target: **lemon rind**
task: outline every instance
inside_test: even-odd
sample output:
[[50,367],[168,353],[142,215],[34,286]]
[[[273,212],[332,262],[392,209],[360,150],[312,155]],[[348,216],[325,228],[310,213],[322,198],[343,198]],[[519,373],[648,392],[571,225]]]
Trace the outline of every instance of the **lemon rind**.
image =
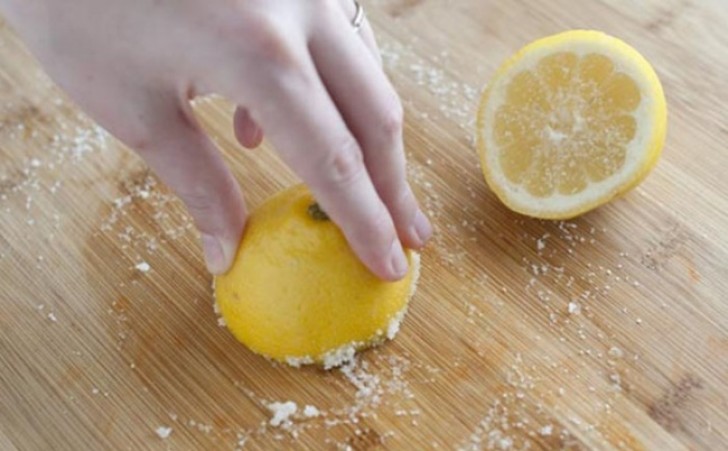
[[[393,340],[398,333],[401,325],[408,311],[409,303],[417,290],[420,274],[420,253],[410,250],[411,279],[406,301],[404,305],[389,321],[386,328],[378,330],[370,339],[348,343],[323,353],[316,357],[308,356],[288,356],[281,358],[276,358],[251,350],[255,353],[269,360],[284,363],[295,368],[311,365],[320,365],[326,370],[339,367],[353,360],[357,352],[377,346],[388,340]],[[212,285],[213,299],[213,309],[218,319],[218,325],[224,326],[225,322],[218,304],[216,292],[216,278],[213,278]]]

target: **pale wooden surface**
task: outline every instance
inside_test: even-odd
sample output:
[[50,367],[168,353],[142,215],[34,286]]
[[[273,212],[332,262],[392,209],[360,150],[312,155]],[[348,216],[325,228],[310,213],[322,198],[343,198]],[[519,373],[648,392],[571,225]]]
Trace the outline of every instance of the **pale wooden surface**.
[[[47,81],[5,25],[0,33],[0,447],[24,449],[234,449],[243,440],[249,448],[336,447],[404,449],[482,447],[681,449],[728,448],[728,198],[725,106],[728,102],[728,7],[722,1],[450,1],[369,1],[367,14],[377,30],[388,70],[406,103],[406,138],[412,179],[437,228],[437,237],[424,253],[421,285],[397,342],[362,356],[370,368],[356,376],[274,366],[247,351],[216,323],[211,304],[210,278],[204,271],[195,234],[178,202],[151,178],[136,156],[94,130]],[[627,197],[566,225],[525,219],[506,211],[484,185],[470,138],[475,95],[502,59],[533,38],[576,27],[598,28],[624,38],[649,57],[664,82],[670,109],[669,135],[663,159],[645,183]],[[238,151],[231,137],[228,105],[204,101],[199,112],[226,154],[253,205],[294,180],[269,149],[252,153]],[[309,420],[294,418],[292,432],[265,425],[270,417],[266,402],[290,400],[319,407],[327,416]],[[165,440],[154,433],[160,425],[173,428]],[[146,274],[133,268],[143,260],[152,267]],[[350,378],[369,385],[373,393],[351,383]],[[569,301],[581,310],[569,314]]]

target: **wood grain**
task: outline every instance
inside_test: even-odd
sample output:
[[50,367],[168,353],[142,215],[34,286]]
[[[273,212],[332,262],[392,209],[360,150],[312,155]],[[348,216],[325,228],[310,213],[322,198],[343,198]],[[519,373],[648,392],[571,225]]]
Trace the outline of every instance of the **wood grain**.
[[[231,449],[240,448],[467,449],[546,448],[717,449],[728,447],[728,192],[725,106],[728,102],[728,10],[723,1],[449,1],[371,0],[366,13],[377,32],[387,69],[404,102],[411,181],[436,225],[436,238],[424,253],[421,285],[398,339],[384,347],[364,354],[348,373],[279,367],[251,354],[215,323],[209,277],[205,272],[195,231],[181,206],[132,153],[92,124],[50,83],[6,25],[0,25],[0,443],[2,449]],[[472,143],[472,120],[479,90],[502,60],[531,39],[576,27],[600,29],[629,41],[652,61],[664,84],[670,110],[669,135],[663,159],[645,183],[626,197],[574,221],[559,223],[522,218],[501,206],[482,180]],[[230,105],[206,98],[196,105],[200,117],[233,168],[252,206],[295,180],[268,146],[254,154],[240,151],[230,133]],[[298,414],[287,428],[270,427],[268,402],[289,400],[318,407],[325,415],[307,420]],[[164,440],[154,431],[162,425],[173,430]],[[147,273],[134,268],[143,261],[152,267]]]

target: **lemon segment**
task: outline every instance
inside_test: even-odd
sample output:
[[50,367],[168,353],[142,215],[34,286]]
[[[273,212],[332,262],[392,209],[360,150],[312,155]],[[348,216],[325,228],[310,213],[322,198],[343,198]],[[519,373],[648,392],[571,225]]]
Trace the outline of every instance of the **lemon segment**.
[[305,187],[299,185],[281,192],[269,199],[250,216],[235,262],[229,271],[215,280],[216,304],[227,326],[236,338],[255,352],[276,360],[296,365],[304,363],[324,363],[328,368],[351,356],[354,351],[393,337],[403,316],[408,302],[415,289],[419,268],[419,254],[406,250],[411,269],[404,279],[392,283],[379,280],[355,256],[342,233],[316,206],[314,199]]
[[634,49],[618,39],[596,31],[575,30],[541,39],[526,46],[501,66],[482,95],[477,118],[477,146],[485,179],[500,200],[513,210],[531,216],[549,219],[567,219],[589,211],[628,191],[642,181],[658,160],[665,140],[667,117],[666,101],[659,79],[650,64]]

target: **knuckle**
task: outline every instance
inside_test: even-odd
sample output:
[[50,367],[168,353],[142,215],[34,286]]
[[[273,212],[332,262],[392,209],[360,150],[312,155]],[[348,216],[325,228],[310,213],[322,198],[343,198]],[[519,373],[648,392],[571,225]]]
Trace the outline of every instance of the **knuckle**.
[[239,188],[232,174],[228,173],[215,178],[207,177],[195,177],[187,183],[180,186],[179,182],[172,186],[177,195],[183,202],[199,230],[203,232],[218,235],[226,232],[226,225],[230,224],[229,220],[230,215],[225,206],[234,204],[239,201]]
[[196,226],[201,232],[215,235],[221,233],[223,229],[220,219],[221,215],[213,196],[206,192],[194,190],[178,191],[177,194],[183,202],[187,210],[192,217]]
[[266,13],[253,13],[246,16],[239,25],[234,42],[239,42],[240,35],[245,37],[244,44],[241,49],[245,54],[241,61],[250,61],[250,56],[254,57],[256,61],[282,68],[297,66],[298,62],[293,48],[286,34],[280,19]]
[[401,102],[397,99],[395,99],[382,111],[380,119],[380,126],[383,133],[390,138],[396,138],[400,136],[402,132],[404,119],[404,114]]
[[178,190],[178,194],[185,204],[190,213],[196,218],[200,218],[209,217],[213,212],[215,205],[211,196],[205,190],[197,189],[191,187]]
[[365,172],[365,167],[362,153],[353,137],[350,137],[345,140],[344,145],[341,146],[329,156],[324,166],[328,177],[334,185],[348,185],[362,177]]

